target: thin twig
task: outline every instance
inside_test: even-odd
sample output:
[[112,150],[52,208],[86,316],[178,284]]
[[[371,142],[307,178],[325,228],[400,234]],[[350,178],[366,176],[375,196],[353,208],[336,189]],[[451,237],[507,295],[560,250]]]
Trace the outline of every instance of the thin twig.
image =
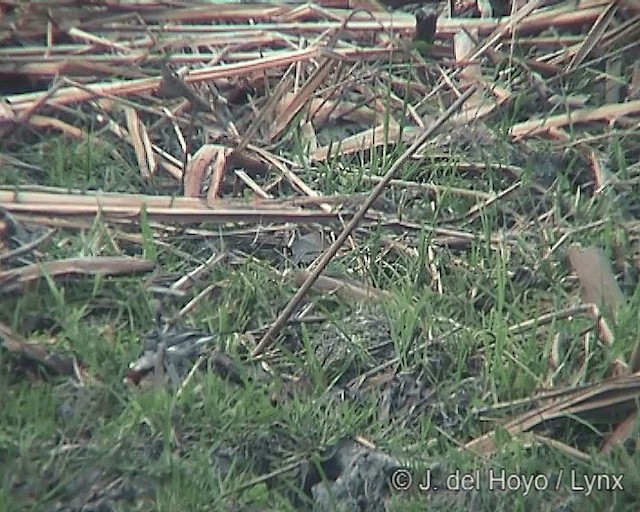
[[36,248],[40,245],[47,241],[56,233],[56,229],[50,229],[42,235],[36,239],[17,248],[6,253],[0,254],[0,263],[6,262],[28,253]]

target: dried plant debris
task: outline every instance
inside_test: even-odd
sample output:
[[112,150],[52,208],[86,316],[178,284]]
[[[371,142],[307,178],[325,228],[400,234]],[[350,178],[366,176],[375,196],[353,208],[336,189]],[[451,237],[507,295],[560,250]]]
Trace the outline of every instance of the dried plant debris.
[[0,323],[0,338],[1,342],[0,346],[9,353],[16,357],[14,371],[18,374],[25,374],[34,378],[38,376],[41,371],[55,375],[70,376],[74,376],[77,370],[75,360],[71,357],[43,344],[26,340],[17,334],[5,324]]
[[54,230],[45,230],[41,226],[25,223],[15,218],[8,212],[0,209],[0,265],[4,266],[19,266],[34,262],[33,258],[38,256],[38,247],[51,238],[54,233]]
[[601,250],[591,247],[584,248],[572,246],[569,249],[569,259],[582,284],[582,292],[584,302],[595,304],[608,314],[611,320],[616,319],[618,307],[624,303],[624,297],[612,271],[610,264]]
[[[623,471],[632,484],[594,504],[593,510],[624,510],[637,492],[637,430],[640,348],[637,331],[638,279],[640,275],[640,67],[637,61],[640,8],[636,1],[461,1],[424,4],[401,0],[322,0],[312,3],[99,1],[0,1],[0,382],[4,387],[0,443],[0,501],[17,510],[142,510],[174,508],[225,510],[415,510],[502,510],[522,506],[511,492],[397,492],[389,482],[401,459],[428,466],[438,486],[460,460],[484,473],[501,465],[553,480],[561,467],[580,462],[585,473]],[[563,489],[526,497],[528,509],[587,512],[591,496],[571,496]],[[357,437],[365,431],[381,446],[401,445],[392,456]]]

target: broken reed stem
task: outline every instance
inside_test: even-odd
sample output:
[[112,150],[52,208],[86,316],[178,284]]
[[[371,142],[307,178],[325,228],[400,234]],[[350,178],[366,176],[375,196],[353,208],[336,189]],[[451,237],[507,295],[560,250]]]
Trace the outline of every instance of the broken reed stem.
[[440,127],[457,111],[476,90],[477,86],[473,85],[454,102],[433,124],[429,126],[397,160],[390,168],[381,181],[376,185],[358,211],[345,227],[335,241],[324,253],[313,270],[279,315],[275,321],[269,328],[251,354],[255,357],[261,354],[269,345],[271,341],[279,332],[297,308],[300,302],[328,264],[372,205],[378,198],[396,173],[405,163],[426,141]]

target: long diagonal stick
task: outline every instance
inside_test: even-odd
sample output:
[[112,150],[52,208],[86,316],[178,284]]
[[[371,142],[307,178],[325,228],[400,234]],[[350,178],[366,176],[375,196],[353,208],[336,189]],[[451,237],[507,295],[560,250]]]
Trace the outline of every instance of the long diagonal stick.
[[333,244],[324,253],[313,270],[288,303],[254,349],[252,354],[254,357],[260,354],[267,348],[271,341],[279,332],[294,312],[305,295],[360,221],[367,211],[378,198],[398,170],[426,141],[433,133],[443,125],[445,121],[453,115],[476,90],[476,86],[472,86],[455,101],[434,123],[429,126],[397,160],[390,168],[380,182],[376,185],[358,211],[344,228]]

